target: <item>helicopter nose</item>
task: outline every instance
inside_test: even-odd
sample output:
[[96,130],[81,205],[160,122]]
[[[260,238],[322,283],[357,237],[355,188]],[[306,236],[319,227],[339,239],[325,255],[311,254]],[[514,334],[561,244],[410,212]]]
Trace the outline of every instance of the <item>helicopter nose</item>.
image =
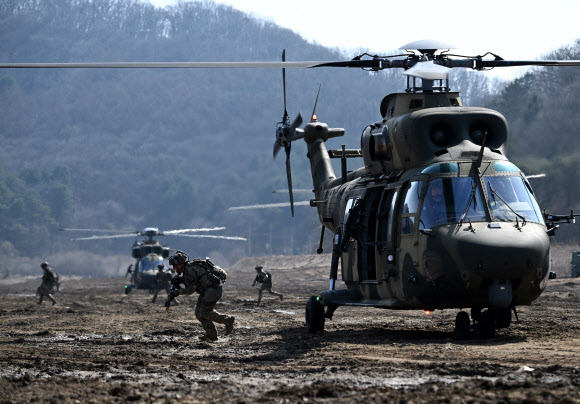
[[458,260],[463,268],[474,271],[482,279],[520,279],[537,270],[537,278],[542,278],[547,270],[544,266],[545,258],[549,250],[549,239],[543,227],[538,225],[528,224],[525,228],[519,229],[504,226],[504,228],[491,228],[487,227],[474,233],[470,231],[460,231],[456,234],[457,238],[456,248]]

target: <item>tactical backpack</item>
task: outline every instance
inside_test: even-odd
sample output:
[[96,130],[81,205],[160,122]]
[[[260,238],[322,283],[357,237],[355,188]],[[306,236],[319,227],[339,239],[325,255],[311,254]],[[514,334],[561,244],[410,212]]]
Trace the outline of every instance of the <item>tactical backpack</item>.
[[196,264],[197,264],[206,269],[206,273],[210,282],[215,283],[222,284],[226,282],[227,276],[227,272],[223,269],[221,267],[217,266],[211,262],[209,258],[204,259],[206,260],[194,260]]

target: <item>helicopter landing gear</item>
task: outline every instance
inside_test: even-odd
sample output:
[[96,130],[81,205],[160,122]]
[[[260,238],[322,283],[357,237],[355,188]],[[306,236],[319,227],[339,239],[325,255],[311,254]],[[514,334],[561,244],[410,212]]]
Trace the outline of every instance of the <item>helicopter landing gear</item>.
[[508,308],[500,309],[495,310],[495,312],[496,324],[497,328],[507,328],[511,325],[512,315],[512,309],[513,308],[509,307]]
[[469,336],[471,323],[468,313],[464,311],[460,311],[456,316],[455,325],[455,330],[454,334],[456,339],[460,340],[465,339]]
[[481,318],[479,322],[480,328],[480,334],[481,338],[486,339],[494,338],[496,333],[496,317],[493,311],[488,309],[481,313]]
[[308,299],[306,306],[306,327],[309,334],[313,334],[320,331],[320,332],[324,331],[325,315],[324,310],[324,306],[320,302],[318,296],[313,296]]

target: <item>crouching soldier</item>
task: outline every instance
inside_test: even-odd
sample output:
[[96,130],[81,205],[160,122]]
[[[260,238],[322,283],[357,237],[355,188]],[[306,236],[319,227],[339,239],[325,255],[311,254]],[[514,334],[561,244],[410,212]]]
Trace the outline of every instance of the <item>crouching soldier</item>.
[[170,302],[177,296],[186,294],[189,295],[195,292],[199,293],[199,297],[195,308],[195,316],[201,323],[206,333],[199,339],[213,341],[217,340],[217,332],[214,322],[220,323],[225,325],[225,335],[232,334],[235,317],[221,314],[214,310],[216,304],[222,296],[222,286],[227,275],[224,270],[219,267],[214,265],[209,259],[202,260],[198,259],[190,260],[186,253],[178,251],[169,258],[169,263],[177,273],[180,278],[179,282],[185,285],[183,289],[174,289],[169,296],[165,307],[169,307]]
[[[170,287],[172,275],[170,271],[164,271],[164,264],[160,264],[156,267],[158,267],[158,271],[156,275],[156,288],[154,291],[154,295],[151,303],[155,303],[157,299],[158,293],[163,290],[165,290],[169,296],[170,291]],[[179,304],[180,302],[176,299],[174,299],[174,304]]]
[[279,293],[272,290],[272,275],[266,271],[262,271],[263,266],[256,266],[255,269],[257,274],[252,285],[253,288],[256,283],[260,284],[258,291],[259,294],[257,304],[260,305],[263,291],[267,290],[269,294],[279,296],[281,302],[283,299],[283,294]]
[[40,265],[44,273],[42,278],[42,282],[40,286],[37,290],[37,294],[41,297],[37,303],[38,304],[42,304],[44,297],[47,297],[52,303],[53,306],[57,303],[51,294],[56,285],[57,285],[58,277],[54,270],[48,266],[48,262],[44,262]]

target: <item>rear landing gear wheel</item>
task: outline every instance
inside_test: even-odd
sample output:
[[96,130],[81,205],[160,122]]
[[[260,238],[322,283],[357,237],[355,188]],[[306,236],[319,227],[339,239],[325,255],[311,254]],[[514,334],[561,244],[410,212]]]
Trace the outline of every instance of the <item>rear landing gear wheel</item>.
[[318,296],[313,296],[308,299],[306,307],[306,326],[308,333],[313,334],[320,331],[320,332],[324,331],[325,316],[324,315],[324,306],[320,302]]
[[464,311],[460,311],[456,316],[455,325],[455,338],[459,340],[465,339],[469,336],[470,330],[470,319],[468,313]]
[[481,315],[480,324],[480,332],[481,338],[486,339],[490,339],[495,337],[496,331],[496,324],[495,317],[493,312],[489,310],[485,310]]

